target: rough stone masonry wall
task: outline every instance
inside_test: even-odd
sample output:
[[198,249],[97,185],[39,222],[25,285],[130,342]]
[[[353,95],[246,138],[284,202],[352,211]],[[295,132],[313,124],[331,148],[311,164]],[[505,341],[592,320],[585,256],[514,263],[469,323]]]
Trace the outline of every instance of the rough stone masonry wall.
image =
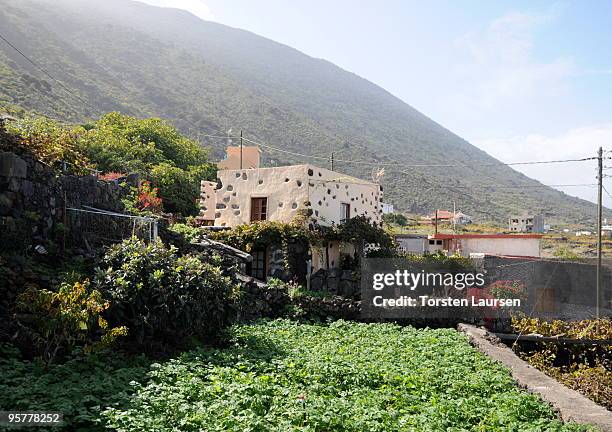
[[[50,240],[56,240],[64,220],[64,206],[77,208],[86,205],[113,211],[122,211],[121,200],[129,190],[115,182],[101,181],[92,176],[75,176],[69,175],[57,176],[52,168],[35,159],[32,155],[24,152],[18,154],[6,151],[0,151],[0,229],[1,237],[0,248],[16,251],[40,244],[45,245]],[[77,230],[73,230],[73,234],[78,235]]]

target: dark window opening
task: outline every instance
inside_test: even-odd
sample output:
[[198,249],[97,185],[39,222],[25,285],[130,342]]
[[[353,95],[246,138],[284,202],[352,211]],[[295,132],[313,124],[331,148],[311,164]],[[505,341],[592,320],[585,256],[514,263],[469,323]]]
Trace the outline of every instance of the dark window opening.
[[247,273],[248,275],[263,281],[267,280],[266,279],[266,249],[256,249],[251,252],[253,258],[252,262],[247,264]]
[[351,216],[350,213],[350,204],[346,203],[341,203],[341,213],[340,222],[343,223],[349,220]]

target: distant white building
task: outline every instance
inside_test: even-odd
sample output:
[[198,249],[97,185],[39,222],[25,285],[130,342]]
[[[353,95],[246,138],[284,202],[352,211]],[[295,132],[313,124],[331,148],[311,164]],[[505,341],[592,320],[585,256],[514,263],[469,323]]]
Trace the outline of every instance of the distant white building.
[[522,257],[540,257],[541,253],[540,248],[541,234],[437,234],[428,236],[428,242],[427,246],[430,253],[439,250],[447,251],[449,254],[457,253],[469,258],[471,254],[480,254],[501,256]]
[[575,235],[576,237],[585,236],[591,236],[593,233],[590,231],[586,230],[582,230],[580,231],[576,231]]
[[382,213],[385,214],[389,214],[394,213],[394,208],[393,204],[386,203],[382,203]]
[[460,225],[469,224],[473,222],[472,217],[460,211],[454,214],[453,221],[455,224]]
[[405,253],[419,255],[423,254],[429,251],[427,235],[411,234],[398,234],[394,236],[398,246],[398,250]]

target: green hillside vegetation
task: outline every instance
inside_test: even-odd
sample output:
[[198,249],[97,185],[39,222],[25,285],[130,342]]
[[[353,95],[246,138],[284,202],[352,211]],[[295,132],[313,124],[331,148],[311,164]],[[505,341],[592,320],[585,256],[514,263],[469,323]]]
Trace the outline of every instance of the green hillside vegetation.
[[[77,0],[1,0],[0,27],[4,35],[77,95],[72,95],[6,45],[0,42],[0,103],[21,107],[67,122],[82,123],[112,110],[138,117],[158,117],[166,119],[190,137],[214,148],[211,157],[220,158],[227,140],[206,138],[205,134],[222,134],[243,129],[247,138],[279,148],[314,156],[309,162],[325,166],[332,151],[337,159],[357,159],[382,164],[377,166],[336,162],[337,170],[366,179],[385,163],[428,164],[466,164],[453,168],[385,166],[385,201],[393,203],[398,210],[423,213],[438,208],[451,208],[453,199],[467,212],[481,221],[505,221],[510,213],[525,211],[543,213],[549,222],[568,222],[595,223],[595,205],[548,188],[504,165],[470,167],[475,164],[497,164],[496,160],[379,87],[326,61],[309,57],[291,48],[244,31],[201,20],[183,11],[156,8],[127,0],[84,2]],[[268,165],[303,163],[308,159],[264,148],[264,162]]]
[[200,180],[205,179],[213,180],[216,176],[216,167],[208,161],[207,152],[198,143],[183,136],[174,128],[158,118],[138,119],[112,112],[95,121],[76,126],[67,126],[42,117],[28,117],[15,121],[7,122],[7,131],[21,137],[21,144],[46,163],[57,166],[58,162],[63,161],[67,162],[69,171],[81,174],[93,169],[98,170],[103,174],[111,173],[116,176],[137,173],[150,180],[159,191],[165,211],[187,215],[198,214],[197,202]]

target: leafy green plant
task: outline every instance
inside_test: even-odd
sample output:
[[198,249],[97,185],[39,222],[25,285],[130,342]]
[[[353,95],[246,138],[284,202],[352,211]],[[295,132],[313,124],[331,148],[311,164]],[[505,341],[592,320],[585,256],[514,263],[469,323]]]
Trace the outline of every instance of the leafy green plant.
[[77,174],[88,174],[87,168],[91,165],[87,157],[80,149],[78,143],[85,132],[83,128],[72,128],[64,127],[52,120],[41,117],[35,118],[28,117],[6,124],[7,131],[18,136],[20,145],[40,160],[47,164],[59,167],[58,162],[67,162],[66,169]]
[[129,339],[145,349],[170,347],[187,342],[189,338],[196,337],[208,339],[216,337],[218,333],[232,318],[231,299],[235,289],[230,279],[223,275],[221,268],[192,255],[179,256],[177,248],[164,246],[161,242],[147,244],[133,238],[109,248],[95,277],[93,283],[111,303],[108,313],[109,322],[127,325],[130,330]]
[[128,407],[129,398],[135,388],[134,383],[145,380],[148,366],[153,361],[142,355],[128,357],[115,350],[104,350],[93,352],[88,355],[77,354],[63,363],[44,365],[37,361],[29,361],[22,358],[17,349],[7,344],[0,344],[0,408],[21,411],[28,411],[34,407],[41,411],[57,411],[63,413],[64,425],[47,428],[37,426],[36,430],[59,431],[75,431],[100,432],[107,430],[100,418],[100,412],[107,407]]
[[406,431],[474,430],[487,431],[525,430],[536,431],[585,431],[587,427],[561,423],[551,408],[533,395],[517,387],[508,370],[471,347],[465,337],[452,329],[422,330],[390,324],[362,324],[339,321],[327,324],[307,325],[285,320],[276,320],[250,325],[235,326],[231,330],[229,343],[225,349],[197,349],[152,368],[149,382],[138,384],[128,406],[109,408],[102,413],[109,427],[119,431],[156,431],[187,430],[372,431]]
[[392,224],[403,227],[407,225],[408,225],[408,220],[406,216],[400,213],[389,213],[383,215],[383,221],[388,224]]
[[71,284],[64,283],[57,292],[31,287],[18,296],[17,303],[18,317],[20,327],[45,362],[52,363],[58,355],[71,353],[77,346],[83,346],[87,352],[102,346],[110,346],[118,337],[127,335],[127,329],[124,325],[110,328],[103,314],[110,306],[108,301],[103,300],[99,291],[91,289],[88,280]]

